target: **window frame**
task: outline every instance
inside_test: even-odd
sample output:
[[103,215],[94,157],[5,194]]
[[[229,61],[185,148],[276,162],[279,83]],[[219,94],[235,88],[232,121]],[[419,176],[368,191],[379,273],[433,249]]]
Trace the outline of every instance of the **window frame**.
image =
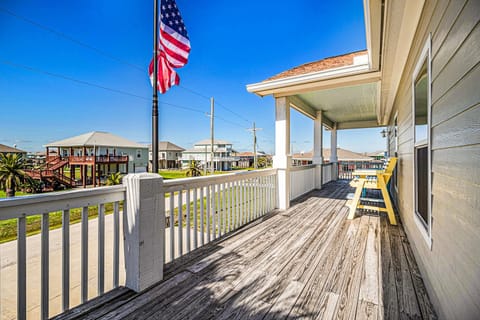
[[[431,251],[432,245],[432,189],[431,140],[431,55],[431,34],[429,34],[425,44],[415,66],[412,76],[412,115],[413,137],[413,189],[413,214],[414,220],[428,247]],[[416,142],[415,106],[415,85],[416,79],[426,61],[427,67],[427,75],[428,79],[427,84],[427,135],[426,139]],[[425,226],[425,223],[417,211],[417,194],[416,153],[417,148],[427,145],[427,161],[428,173],[427,188],[428,217]]]

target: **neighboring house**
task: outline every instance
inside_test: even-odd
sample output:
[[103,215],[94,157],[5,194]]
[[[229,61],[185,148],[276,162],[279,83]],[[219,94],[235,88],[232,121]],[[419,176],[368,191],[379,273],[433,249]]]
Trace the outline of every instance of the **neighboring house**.
[[[234,151],[230,142],[224,140],[216,139],[213,145],[213,157],[214,169],[218,171],[227,171],[232,169],[233,165],[237,158],[232,155]],[[194,144],[193,149],[183,151],[182,156],[182,167],[187,168],[192,160],[197,161],[204,168],[207,161],[207,167],[210,168],[211,158],[211,139],[205,139]]]
[[6,154],[10,153],[19,154],[23,156],[24,157],[26,156],[27,152],[16,148],[17,147],[11,147],[6,145],[0,144],[0,153],[2,154]]
[[[340,179],[351,179],[352,177],[351,173],[357,169],[373,169],[382,168],[384,162],[380,160],[376,160],[370,157],[348,150],[340,148],[337,148],[338,166],[338,175]],[[293,166],[308,165],[312,164],[313,151],[310,152],[293,154],[292,158],[292,162]],[[331,150],[324,148],[323,151],[324,163],[328,163],[331,155]]]
[[[159,141],[158,166],[159,169],[176,169],[181,168],[181,163],[182,153],[185,149],[168,141]],[[152,147],[150,144],[149,149],[149,166],[152,162]]]
[[[39,178],[48,182],[67,185],[65,186],[91,185],[95,186],[103,184],[107,175],[115,172],[119,172],[124,174],[134,172],[146,172],[148,164],[148,147],[115,135],[105,132],[94,131],[85,134],[50,143],[46,145],[46,167],[42,170],[37,170],[30,173],[34,178]],[[65,174],[66,170],[70,174]]]
[[377,151],[373,152],[366,153],[364,154],[368,157],[370,157],[376,160],[381,160],[385,159],[385,151]]
[[314,123],[314,146],[313,163],[319,167],[322,162],[322,125],[331,130],[332,162],[338,162],[335,150],[337,130],[388,126],[388,155],[398,156],[397,177],[390,182],[401,219],[431,300],[440,319],[475,319],[480,313],[480,128],[480,0],[436,1],[393,1],[365,0],[365,9],[367,50],[329,58],[303,65],[281,73],[264,81],[247,86],[247,90],[262,96],[271,95],[275,98],[276,114],[276,147],[274,165],[279,171],[279,209],[289,206],[288,195],[289,167],[290,106],[312,119]]
[[[235,162],[235,166],[239,168],[250,168],[254,167],[254,153],[252,152],[238,152],[233,154],[233,156],[238,160]],[[261,151],[257,151],[257,162],[260,157],[265,157],[267,158],[267,162],[270,163],[270,156]]]

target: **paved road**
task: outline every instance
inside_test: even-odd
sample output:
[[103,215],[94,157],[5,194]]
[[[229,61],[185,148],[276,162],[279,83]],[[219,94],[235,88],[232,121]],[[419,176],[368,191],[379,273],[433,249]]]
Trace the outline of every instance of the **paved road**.
[[[17,248],[16,241],[0,244],[0,319],[10,320],[16,319],[16,291],[17,283],[16,270],[17,266],[16,262]],[[27,238],[27,299],[28,319],[39,319],[40,313],[40,268],[41,264],[40,247],[40,235],[35,235]],[[62,253],[62,236],[61,229],[50,231],[50,280],[49,284],[50,288],[49,296],[50,302],[50,317],[61,312],[61,285],[62,263],[61,259]],[[81,232],[81,224],[75,224],[70,227],[70,254],[71,258],[70,267],[70,308],[80,304]],[[91,299],[97,295],[97,253],[98,219],[91,219],[89,223],[89,245],[88,295]],[[105,219],[105,292],[113,288],[113,215],[107,215]],[[120,285],[125,284],[123,241],[120,241]],[[169,245],[166,244],[166,258],[170,258]],[[186,237],[184,231],[183,249],[186,253]],[[166,239],[169,239],[169,229],[166,229]],[[175,235],[179,234],[175,227]],[[124,239],[122,233],[119,239]],[[193,242],[193,234],[191,238]]]

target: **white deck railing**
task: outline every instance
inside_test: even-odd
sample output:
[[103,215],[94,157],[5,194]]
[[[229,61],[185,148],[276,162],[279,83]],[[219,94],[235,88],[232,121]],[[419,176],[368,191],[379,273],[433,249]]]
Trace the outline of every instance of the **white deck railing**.
[[[50,216],[57,212],[61,212],[62,221],[61,232],[61,268],[54,265],[55,269],[61,269],[61,275],[52,275],[61,279],[61,309],[65,311],[72,306],[70,294],[72,287],[71,280],[73,276],[70,271],[76,266],[72,265],[71,246],[71,231],[70,219],[73,212],[81,215],[81,233],[80,238],[81,244],[80,265],[80,300],[83,304],[89,297],[89,274],[88,270],[89,262],[88,244],[89,234],[89,208],[98,215],[98,221],[97,250],[98,254],[97,269],[97,295],[104,294],[105,281],[105,204],[112,205],[113,215],[113,270],[109,270],[113,276],[113,287],[118,287],[119,283],[120,249],[120,201],[125,200],[125,187],[121,186],[97,188],[93,189],[51,193],[0,200],[0,221],[12,219],[17,219],[16,261],[9,263],[16,263],[16,274],[17,284],[16,291],[16,319],[26,319],[28,310],[31,306],[40,304],[40,318],[45,319],[49,317],[50,300],[52,295],[50,288],[52,277],[50,258],[55,261],[57,257],[50,256],[50,236],[53,231],[49,228]],[[34,276],[27,272],[27,218],[41,214],[41,225],[40,248],[29,248],[29,250],[40,250],[40,301],[32,301],[35,297],[29,296],[34,290],[27,290],[27,283],[36,286]],[[0,295],[6,295],[7,291],[16,289],[14,288],[1,288]],[[10,304],[15,303],[8,299]]]
[[311,191],[315,189],[315,173],[316,165],[306,165],[304,166],[297,166],[291,167],[290,172],[290,200],[293,200],[302,195]]
[[337,164],[335,163],[328,163],[326,164],[322,164],[322,185],[334,180],[337,180]]
[[205,244],[239,228],[275,209],[276,199],[277,177],[275,169],[253,171],[194,178],[169,180],[163,182],[163,190],[167,198],[166,204],[165,261],[171,261]]

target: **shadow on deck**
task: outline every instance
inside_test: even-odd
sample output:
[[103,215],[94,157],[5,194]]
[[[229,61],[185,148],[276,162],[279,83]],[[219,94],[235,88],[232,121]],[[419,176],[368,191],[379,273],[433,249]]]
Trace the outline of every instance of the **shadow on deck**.
[[348,220],[347,194],[353,192],[348,183],[340,181],[329,183],[321,190],[311,192],[292,203],[292,207],[284,212],[275,212],[248,226],[167,265],[164,281],[138,294],[124,288],[117,289],[57,317],[63,319],[246,319],[317,318],[322,319],[337,318],[436,318],[407,239],[401,226],[390,226],[384,214],[371,213],[362,215],[353,220]]

